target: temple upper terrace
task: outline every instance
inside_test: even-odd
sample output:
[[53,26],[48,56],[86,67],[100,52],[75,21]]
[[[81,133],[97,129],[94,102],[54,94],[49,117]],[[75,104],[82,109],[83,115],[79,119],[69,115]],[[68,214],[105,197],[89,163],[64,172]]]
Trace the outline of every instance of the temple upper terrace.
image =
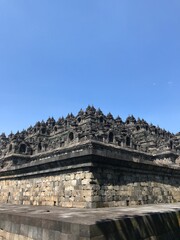
[[59,118],[56,122],[54,118],[50,118],[45,122],[37,122],[34,126],[15,134],[11,133],[8,137],[4,134],[0,134],[0,158],[4,158],[7,156],[12,154],[33,155],[46,152],[80,143],[89,140],[93,140],[116,146],[120,146],[122,148],[131,149],[152,154],[156,154],[167,151],[171,151],[179,155],[180,155],[180,133],[176,134],[173,134],[165,130],[148,123],[143,119],[135,119],[134,116],[128,116],[124,123],[120,117],[114,118],[111,113],[105,115],[100,109],[96,109],[92,106],[88,106],[85,111],[80,110],[76,117],[72,114],[68,114],[66,118]]

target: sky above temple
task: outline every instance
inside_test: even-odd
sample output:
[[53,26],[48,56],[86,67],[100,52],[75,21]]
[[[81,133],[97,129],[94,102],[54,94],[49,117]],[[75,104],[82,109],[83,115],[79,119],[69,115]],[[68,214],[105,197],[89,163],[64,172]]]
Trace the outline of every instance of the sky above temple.
[[71,112],[76,115],[80,108],[85,109],[89,104],[101,109],[106,115],[110,111],[115,118],[119,114],[124,121],[127,116],[132,114],[136,117],[144,118],[148,122],[175,133],[180,132],[180,4],[180,0],[130,0],[76,0],[63,0],[41,0],[35,1],[17,0],[0,0],[0,120],[0,132],[8,133],[24,129],[37,122],[52,116],[56,119],[61,116],[65,116]]

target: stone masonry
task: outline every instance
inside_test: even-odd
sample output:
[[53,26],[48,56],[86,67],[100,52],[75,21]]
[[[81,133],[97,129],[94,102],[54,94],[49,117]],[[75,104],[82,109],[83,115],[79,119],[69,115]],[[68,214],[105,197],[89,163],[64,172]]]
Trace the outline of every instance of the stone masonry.
[[93,107],[89,107],[84,111],[80,111],[76,117],[71,114],[56,121],[52,117],[45,122],[38,122],[35,126],[21,132],[7,136],[3,133],[0,137],[0,202],[5,203],[25,205],[46,205],[66,207],[96,208],[101,207],[112,207],[136,205],[180,202],[180,134],[175,135],[145,122],[145,120],[136,119],[132,116],[128,117],[124,123],[119,116],[115,120],[111,114],[105,115],[99,110],[97,110]]

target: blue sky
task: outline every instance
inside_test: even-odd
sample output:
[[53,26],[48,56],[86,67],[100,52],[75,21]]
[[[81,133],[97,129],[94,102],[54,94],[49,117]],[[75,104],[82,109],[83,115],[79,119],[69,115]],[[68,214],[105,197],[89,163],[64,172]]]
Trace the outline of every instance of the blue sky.
[[65,116],[70,112],[76,114],[81,108],[85,109],[88,104],[101,108],[105,114],[111,112],[115,117],[119,115],[124,119],[131,114],[175,133],[180,131],[180,4],[180,0],[122,0],[85,0],[62,0],[40,0],[36,1],[30,0],[0,0],[0,114],[0,132],[10,133],[34,125],[36,121],[52,116],[56,119],[61,116]]

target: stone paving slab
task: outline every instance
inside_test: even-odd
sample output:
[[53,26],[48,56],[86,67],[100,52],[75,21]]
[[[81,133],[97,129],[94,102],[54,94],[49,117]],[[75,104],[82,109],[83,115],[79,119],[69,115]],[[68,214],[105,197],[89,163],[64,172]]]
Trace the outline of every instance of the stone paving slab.
[[68,222],[73,222],[85,224],[93,224],[97,221],[100,221],[106,219],[116,219],[128,217],[141,216],[149,214],[156,213],[175,212],[180,211],[180,203],[175,203],[173,204],[167,204],[147,205],[128,207],[123,207],[101,208],[92,209],[72,208],[65,208],[50,206],[32,206],[18,205],[4,204],[0,204],[0,213],[8,213],[21,216],[27,216],[36,218],[40,218],[56,220],[62,220]]
[[20,205],[0,204],[0,237],[3,236],[5,240],[16,239],[20,239],[24,240],[28,239],[37,240],[113,240],[146,240],[155,239],[167,240],[171,239],[173,240],[180,239],[180,203],[176,203],[172,204],[145,205],[141,206],[109,208],[89,209],[65,208],[45,206],[30,206]]

